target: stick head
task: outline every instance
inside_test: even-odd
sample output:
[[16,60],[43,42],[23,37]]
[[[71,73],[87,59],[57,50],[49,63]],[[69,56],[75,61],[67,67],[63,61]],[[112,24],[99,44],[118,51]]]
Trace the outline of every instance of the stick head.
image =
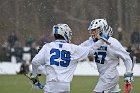
[[125,87],[125,93],[131,93],[133,88],[132,85],[132,83],[130,82],[126,82]]

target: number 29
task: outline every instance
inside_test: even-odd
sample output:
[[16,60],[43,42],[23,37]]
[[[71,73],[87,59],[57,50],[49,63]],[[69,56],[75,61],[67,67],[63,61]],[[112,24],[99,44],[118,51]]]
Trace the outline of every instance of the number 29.
[[[69,51],[56,49],[51,49],[50,54],[54,54],[50,57],[50,65],[53,65],[65,67],[69,66],[69,64],[71,60],[71,53]],[[57,61],[55,60],[59,59],[60,57],[61,61]]]

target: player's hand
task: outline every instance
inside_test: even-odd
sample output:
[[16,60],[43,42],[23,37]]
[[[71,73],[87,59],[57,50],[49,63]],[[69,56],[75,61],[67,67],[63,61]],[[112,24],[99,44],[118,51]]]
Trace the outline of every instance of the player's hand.
[[30,79],[32,82],[35,88],[43,89],[44,87],[45,86],[41,84],[38,77],[36,76],[37,77],[31,76]]
[[36,77],[32,76],[31,75],[30,79],[34,85],[38,82],[39,82],[39,80],[37,76]]
[[133,73],[131,72],[126,72],[124,75],[124,81],[126,82],[130,82],[134,81],[133,78]]
[[109,37],[113,35],[113,32],[111,27],[109,26],[107,29],[105,28],[101,31],[99,35],[100,36],[100,40],[101,39],[108,44],[110,44],[109,40],[108,42]]
[[110,36],[108,35],[110,34],[105,33],[107,34],[102,33],[98,34],[100,35],[100,39],[101,39],[108,44],[110,44],[110,42],[108,40]]

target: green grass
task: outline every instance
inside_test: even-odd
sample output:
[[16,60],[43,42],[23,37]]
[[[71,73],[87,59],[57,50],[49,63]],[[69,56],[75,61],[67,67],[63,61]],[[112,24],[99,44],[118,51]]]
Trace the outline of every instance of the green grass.
[[[35,92],[32,88],[31,83],[29,83],[29,80],[23,75],[0,75],[0,93],[35,93]],[[92,93],[92,90],[95,86],[97,82],[98,78],[99,77],[91,76],[74,76],[73,80],[71,84],[71,93]],[[140,93],[140,77],[134,77],[135,81],[133,83],[134,86],[133,93]],[[125,93],[123,92],[124,86],[123,77],[120,77],[120,82],[119,82],[121,90],[122,89],[121,93]],[[45,83],[45,77],[41,77],[40,79],[42,83]],[[43,90],[38,90],[38,92],[36,93],[43,93]]]

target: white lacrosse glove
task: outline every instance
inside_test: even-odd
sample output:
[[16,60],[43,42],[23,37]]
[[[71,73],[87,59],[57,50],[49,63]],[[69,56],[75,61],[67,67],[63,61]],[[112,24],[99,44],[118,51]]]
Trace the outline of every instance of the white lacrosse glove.
[[126,72],[124,75],[124,81],[126,82],[130,82],[130,83],[135,80],[133,78],[133,73],[131,72]]

